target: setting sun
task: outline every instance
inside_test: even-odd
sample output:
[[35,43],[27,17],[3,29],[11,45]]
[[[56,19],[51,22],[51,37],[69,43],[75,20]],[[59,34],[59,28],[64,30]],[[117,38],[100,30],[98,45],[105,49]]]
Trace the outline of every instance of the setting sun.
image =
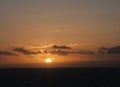
[[52,59],[50,58],[46,58],[45,61],[47,63],[51,63],[52,61]]

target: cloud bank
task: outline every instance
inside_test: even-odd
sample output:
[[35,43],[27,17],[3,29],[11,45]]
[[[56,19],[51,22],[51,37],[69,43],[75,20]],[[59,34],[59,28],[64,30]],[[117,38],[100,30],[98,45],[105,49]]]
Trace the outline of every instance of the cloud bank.
[[77,55],[102,55],[106,54],[107,55],[111,54],[115,54],[119,55],[120,53],[120,46],[111,47],[109,48],[105,47],[97,48],[99,49],[95,51],[87,50],[76,50],[74,49],[73,51],[73,48],[69,46],[65,45],[52,45],[48,47],[46,45],[46,48],[42,49],[42,46],[41,49],[37,50],[34,50],[34,51],[30,49],[27,49],[23,47],[15,47],[11,49],[8,51],[4,51],[0,50],[0,56],[21,56],[19,55],[21,54],[17,55],[16,52],[26,55],[34,55],[45,54],[45,55],[49,54],[62,56],[66,56],[74,54]]

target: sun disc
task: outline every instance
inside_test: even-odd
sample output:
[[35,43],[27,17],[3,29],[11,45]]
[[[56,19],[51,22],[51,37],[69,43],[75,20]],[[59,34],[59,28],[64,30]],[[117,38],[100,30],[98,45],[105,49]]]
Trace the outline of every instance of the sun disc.
[[52,61],[52,59],[50,58],[46,58],[45,61],[47,63],[51,63]]

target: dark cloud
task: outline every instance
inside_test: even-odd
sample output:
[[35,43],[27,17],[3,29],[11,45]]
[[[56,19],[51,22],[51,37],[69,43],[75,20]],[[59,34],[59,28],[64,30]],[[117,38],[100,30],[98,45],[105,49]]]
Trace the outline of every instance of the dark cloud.
[[103,47],[99,48],[98,50],[100,54],[120,54],[120,46],[117,46],[109,48]]
[[17,56],[17,55],[9,51],[0,51],[0,55],[5,56]]
[[71,47],[67,46],[62,45],[64,46],[53,45],[53,47],[51,48],[58,49],[71,49]]
[[120,54],[120,46],[111,47],[111,48],[104,47],[98,48],[98,53],[95,51],[88,51],[90,50],[86,51],[88,50],[83,51],[85,50],[77,51],[72,51],[68,50],[70,51],[65,51],[64,48],[67,49],[72,49],[70,48],[65,48],[68,46],[60,46],[54,45],[53,47],[59,50],[55,51],[57,50],[51,51],[50,52],[51,54],[56,55],[66,55],[64,56],[72,54],[85,55],[100,55],[107,54],[105,55],[110,54]]
[[108,48],[104,47],[100,47],[102,48],[98,48],[98,51],[100,55],[105,54],[107,54]]
[[120,54],[120,46],[116,46],[117,47],[108,48],[107,50],[109,55],[110,54]]
[[41,54],[41,52],[39,51],[35,52],[28,50],[24,48],[14,48],[13,51],[19,52],[24,54],[25,55],[32,55]]
[[[84,55],[95,55],[95,52],[91,51],[71,51],[69,49],[73,49],[71,47],[63,45],[59,46],[57,45],[53,45],[53,47],[51,48],[58,49],[57,51],[55,50],[56,51],[51,51],[51,54],[62,55],[67,55],[74,54],[78,54],[81,55],[79,54]],[[65,51],[65,49],[68,49],[69,51]]]
[[47,52],[46,50],[46,53],[51,53],[53,55],[58,55],[65,56],[73,54],[82,55],[96,55],[96,53],[92,51],[71,51],[67,52],[69,51],[57,50],[53,50],[55,51],[49,51]]
[[53,55],[58,55],[65,56],[71,53],[60,50],[57,50],[56,51],[52,51],[48,52],[51,53]]

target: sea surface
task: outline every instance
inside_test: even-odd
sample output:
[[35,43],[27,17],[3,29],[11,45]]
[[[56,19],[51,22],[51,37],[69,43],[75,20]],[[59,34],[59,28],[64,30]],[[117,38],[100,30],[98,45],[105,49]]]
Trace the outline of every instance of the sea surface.
[[111,68],[1,68],[0,71],[0,87],[120,87],[120,68],[115,68],[109,67]]

